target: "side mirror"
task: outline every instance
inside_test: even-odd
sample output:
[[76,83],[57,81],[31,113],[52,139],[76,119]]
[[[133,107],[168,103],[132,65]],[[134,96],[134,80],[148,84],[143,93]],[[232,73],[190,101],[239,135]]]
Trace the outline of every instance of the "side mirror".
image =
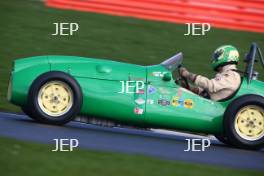
[[169,73],[165,73],[162,78],[164,82],[165,81],[169,81],[173,78],[172,77],[171,73],[167,72]]

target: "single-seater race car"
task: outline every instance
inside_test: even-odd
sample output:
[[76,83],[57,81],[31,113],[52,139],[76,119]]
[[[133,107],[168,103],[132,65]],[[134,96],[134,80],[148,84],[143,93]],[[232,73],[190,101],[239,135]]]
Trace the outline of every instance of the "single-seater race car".
[[181,52],[171,58],[157,65],[147,66],[143,66],[113,61],[69,56],[39,56],[15,60],[9,83],[8,94],[8,100],[14,104],[20,106],[25,113],[32,118],[40,122],[58,125],[62,125],[74,119],[78,114],[82,115],[93,116],[121,123],[140,127],[168,129],[186,131],[194,133],[211,134],[215,135],[220,141],[240,148],[251,149],[259,149],[264,146],[264,83],[256,79],[258,74],[254,69],[254,65],[258,60],[264,68],[264,61],[260,49],[257,44],[253,43],[245,59],[246,65],[245,71],[241,74],[242,80],[240,88],[232,95],[224,100],[214,101],[197,95],[175,83],[179,76],[174,79],[173,75],[178,72],[180,64],[182,64],[183,56]]

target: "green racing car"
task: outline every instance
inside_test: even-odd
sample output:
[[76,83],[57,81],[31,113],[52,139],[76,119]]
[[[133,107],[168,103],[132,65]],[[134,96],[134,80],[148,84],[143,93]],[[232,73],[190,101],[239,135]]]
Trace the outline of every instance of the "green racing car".
[[188,84],[187,80],[180,77],[178,73],[179,68],[182,64],[183,56],[181,52],[157,65],[144,66],[107,60],[70,56],[39,56],[15,60],[10,78],[8,90],[8,100],[14,104],[21,107],[25,114],[40,122],[58,125],[62,125],[76,118],[77,115],[94,116],[99,119],[105,119],[128,125],[150,128],[159,128],[186,131],[191,133],[210,134],[215,135],[217,139],[225,143],[236,147],[248,149],[261,149],[264,145],[264,83],[257,79],[258,73],[254,70],[255,62],[259,61],[264,68],[264,61],[260,49],[257,44],[253,43],[245,59],[246,65],[245,71],[241,72],[241,76],[242,80],[239,89],[231,96],[223,100],[217,101],[213,101],[208,98],[202,97],[181,86],[181,82]]

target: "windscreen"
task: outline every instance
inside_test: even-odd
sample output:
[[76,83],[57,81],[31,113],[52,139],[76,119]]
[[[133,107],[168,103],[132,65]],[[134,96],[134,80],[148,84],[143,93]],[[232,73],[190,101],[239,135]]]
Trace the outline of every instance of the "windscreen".
[[162,65],[169,70],[172,71],[178,68],[182,63],[183,58],[183,54],[181,52],[177,54],[161,63],[161,65]]

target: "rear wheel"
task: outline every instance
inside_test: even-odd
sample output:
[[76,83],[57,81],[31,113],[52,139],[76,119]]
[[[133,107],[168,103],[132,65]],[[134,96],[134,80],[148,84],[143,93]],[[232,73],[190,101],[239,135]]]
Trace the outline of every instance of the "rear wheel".
[[41,122],[58,125],[62,125],[74,119],[75,117],[80,111],[82,104],[82,95],[80,87],[76,81],[70,76],[62,72],[50,72],[42,75],[34,81],[31,87],[29,95],[29,106],[31,110],[33,116],[37,120]]
[[53,117],[58,117],[65,114],[70,110],[73,105],[74,97],[72,89],[64,82],[56,80],[52,81],[50,81],[43,85],[40,89],[38,93],[37,102],[41,110],[46,114]]
[[228,107],[225,114],[224,121],[224,128],[226,136],[232,145],[240,148],[253,149],[259,149],[264,146],[264,98],[260,96],[254,95],[245,95],[233,101]]

